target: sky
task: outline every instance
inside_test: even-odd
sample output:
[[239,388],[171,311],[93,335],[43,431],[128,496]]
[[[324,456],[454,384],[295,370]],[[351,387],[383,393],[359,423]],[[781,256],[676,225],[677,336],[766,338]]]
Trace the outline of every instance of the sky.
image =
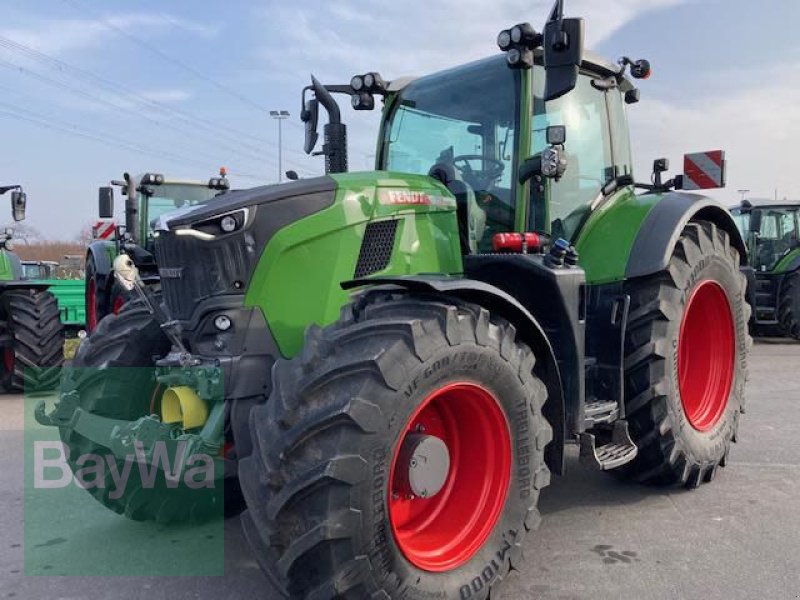
[[[497,53],[496,36],[500,30],[525,20],[542,29],[551,0],[370,0],[226,1],[186,0],[125,2],[121,0],[4,0],[0,6],[0,71],[3,83],[0,112],[3,143],[0,152],[0,185],[22,184],[28,194],[28,223],[51,239],[73,239],[97,214],[97,188],[124,173],[152,171],[179,178],[207,179],[225,165],[235,189],[276,182],[278,175],[278,122],[270,118],[269,110],[289,110],[291,117],[283,123],[283,167],[307,176],[323,173],[322,159],[303,154],[303,127],[299,119],[300,93],[312,73],[327,83],[347,83],[353,74],[377,70],[388,80],[407,75],[421,75]],[[753,197],[800,198],[796,145],[800,139],[800,40],[795,31],[800,15],[800,1],[783,0],[565,0],[565,13],[586,18],[587,47],[614,60],[623,55],[651,60],[654,76],[641,84],[642,102],[628,108],[638,179],[647,182],[654,158],[665,157],[680,171],[683,153],[724,148],[728,159],[728,188],[713,194],[728,205],[737,201],[743,188]],[[372,167],[379,113],[352,112],[344,101],[343,116],[348,125],[351,171]]]

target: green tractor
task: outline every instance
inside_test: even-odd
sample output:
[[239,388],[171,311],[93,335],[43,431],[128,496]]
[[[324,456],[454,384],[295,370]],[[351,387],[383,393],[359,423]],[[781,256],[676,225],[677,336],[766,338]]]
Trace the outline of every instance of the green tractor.
[[750,299],[753,310],[751,325],[755,335],[780,334],[800,340],[800,202],[776,202],[743,200],[741,204],[732,209],[735,220],[747,244],[750,263],[755,271],[755,285],[750,287]]
[[[7,392],[28,392],[48,390],[56,387],[63,363],[64,329],[55,297],[48,290],[47,284],[25,280],[22,263],[18,255],[13,252],[13,229],[9,228],[0,234],[0,386]],[[11,204],[13,220],[18,222],[24,219],[27,199],[21,185],[0,186],[0,196],[11,191]]]
[[[136,443],[145,459],[162,443],[176,454],[181,442],[214,458],[216,480],[228,482],[225,510],[236,506],[235,483],[247,501],[242,523],[261,566],[288,598],[486,599],[520,562],[524,537],[540,522],[536,504],[552,473],[563,473],[567,446],[576,445],[585,463],[646,484],[696,486],[712,480],[727,459],[743,411],[748,350],[745,245],[728,210],[708,197],[679,192],[681,177],[661,180],[667,162],[659,161],[651,184],[634,183],[625,105],[640,98],[632,80],[649,75],[647,61],[608,62],[583,51],[583,20],[563,18],[559,1],[541,35],[525,23],[500,32],[501,55],[424,77],[386,82],[375,73],[354,77],[348,85],[323,85],[315,79],[303,92],[308,153],[316,146],[319,105],[328,113],[323,146],[327,176],[229,193],[186,213],[165,218],[154,244],[162,282],[159,294],[141,285],[134,268],[118,278],[141,298],[101,324],[81,346],[74,364],[85,372],[66,374],[60,403],[48,414],[40,404],[37,419],[60,428],[74,466],[79,455],[111,447],[120,463]],[[208,514],[219,496],[171,473],[147,487],[139,480],[114,499],[102,488],[88,490],[105,506],[135,519],[184,520]],[[347,173],[346,128],[332,94],[347,94],[355,108],[370,108],[384,97],[375,172]]]
[[87,249],[85,284],[86,326],[89,333],[94,332],[99,321],[108,314],[117,314],[129,297],[129,293],[114,280],[114,260],[122,255],[136,265],[145,284],[157,288],[159,280],[158,269],[153,253],[155,233],[160,216],[177,209],[185,211],[207,202],[220,193],[229,189],[229,184],[224,167],[218,177],[213,177],[208,180],[188,180],[170,179],[159,173],[146,173],[136,176],[125,173],[122,180],[113,180],[111,186],[99,187],[99,218],[104,219],[114,219],[114,186],[120,187],[122,195],[126,197],[125,206],[125,226],[116,228],[111,222],[98,223],[96,238]]
[[84,274],[82,263],[83,256],[67,255],[62,262],[37,260],[22,261],[22,278],[26,280],[47,285],[47,289],[56,298],[60,314],[60,319],[67,337],[77,337],[86,327]]

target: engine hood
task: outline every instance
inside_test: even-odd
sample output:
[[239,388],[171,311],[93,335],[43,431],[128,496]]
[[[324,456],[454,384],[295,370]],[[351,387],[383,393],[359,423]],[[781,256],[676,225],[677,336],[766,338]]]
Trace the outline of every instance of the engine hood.
[[[188,212],[166,215],[167,225],[170,229],[191,224],[221,214],[244,208],[288,199],[293,197],[306,196],[327,192],[333,192],[337,186],[336,181],[328,176],[323,176],[291,182],[262,186],[250,189],[233,191],[219,196],[213,200]],[[330,194],[330,202],[332,203],[334,194]]]

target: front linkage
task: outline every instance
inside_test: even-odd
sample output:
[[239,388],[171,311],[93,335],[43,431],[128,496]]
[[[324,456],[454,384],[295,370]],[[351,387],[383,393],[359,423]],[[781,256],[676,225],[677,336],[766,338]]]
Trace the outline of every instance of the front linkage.
[[[119,461],[132,460],[161,468],[168,480],[182,480],[197,456],[209,457],[213,464],[213,473],[224,473],[224,430],[225,426],[224,381],[220,367],[189,354],[182,342],[178,324],[170,319],[164,308],[140,279],[136,268],[127,256],[121,255],[115,260],[115,276],[123,288],[136,294],[173,345],[173,351],[157,362],[154,374],[155,388],[151,397],[149,414],[134,420],[124,420],[101,416],[81,406],[81,390],[73,389],[63,392],[51,413],[47,413],[44,399],[38,402],[34,414],[40,425],[57,427],[62,431],[77,434],[99,446],[109,449]],[[156,400],[160,401],[160,415],[155,412]],[[125,367],[135,369],[143,367]]]

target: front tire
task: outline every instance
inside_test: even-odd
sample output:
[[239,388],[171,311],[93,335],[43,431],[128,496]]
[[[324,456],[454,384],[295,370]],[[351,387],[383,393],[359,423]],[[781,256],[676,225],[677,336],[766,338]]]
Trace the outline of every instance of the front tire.
[[[243,519],[245,531],[267,573],[292,598],[402,598],[485,599],[519,560],[523,536],[538,525],[537,496],[550,480],[543,453],[553,434],[541,412],[547,389],[533,371],[535,362],[531,349],[515,339],[514,327],[477,306],[443,298],[380,293],[363,296],[356,304],[345,307],[342,319],[328,329],[310,328],[301,356],[275,364],[273,392],[268,402],[250,413],[254,453],[240,464],[240,479],[249,509]],[[437,473],[431,454],[423,488],[409,487],[409,469],[417,468],[407,453],[421,439],[448,450],[450,466]]]
[[[157,398],[154,360],[167,354],[172,346],[155,319],[141,301],[127,304],[119,315],[109,315],[101,320],[94,334],[81,343],[71,368],[66,371],[62,383],[62,393],[77,391],[81,408],[90,413],[109,418],[132,421],[157,411],[154,404]],[[159,470],[152,486],[143,484],[135,465],[130,470],[130,477],[120,494],[111,478],[111,469],[105,469],[105,485],[88,487],[87,491],[99,502],[111,510],[136,521],[153,520],[162,523],[178,523],[188,521],[200,521],[223,513],[218,507],[223,498],[215,489],[190,490],[182,479],[175,489],[167,485],[163,471]],[[80,470],[79,458],[94,455],[109,459],[109,450],[68,428],[61,428],[60,435],[69,450],[68,462],[74,473]],[[116,473],[125,472],[124,460],[116,458]]]
[[731,441],[735,441],[739,418],[744,406],[748,351],[751,343],[747,328],[751,310],[745,298],[746,278],[739,270],[739,254],[731,245],[728,235],[710,222],[688,223],[679,239],[667,269],[652,277],[632,281],[628,285],[631,303],[625,349],[626,408],[631,434],[639,449],[638,457],[620,470],[620,474],[646,483],[697,486],[712,479],[720,466],[725,466]]
[[800,269],[786,275],[782,283],[778,307],[779,323],[784,334],[800,341]]

